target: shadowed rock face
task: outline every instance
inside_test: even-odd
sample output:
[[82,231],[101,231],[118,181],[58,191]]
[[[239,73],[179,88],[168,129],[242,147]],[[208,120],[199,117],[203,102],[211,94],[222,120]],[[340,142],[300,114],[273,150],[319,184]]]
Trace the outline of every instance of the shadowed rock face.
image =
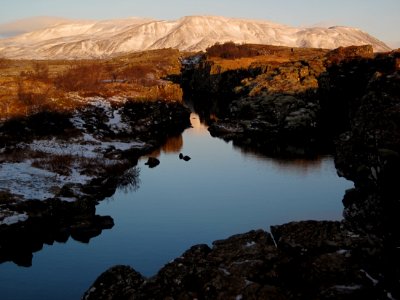
[[140,287],[144,283],[145,279],[138,273],[130,267],[126,266],[119,265],[112,268],[100,276],[89,290],[84,295],[83,299],[119,299],[124,300],[131,299],[132,294],[136,292],[136,287]]
[[344,228],[340,222],[317,222],[309,221],[291,223],[280,226],[276,226],[272,229],[273,235],[261,230],[254,231],[234,236],[224,240],[214,242],[212,248],[205,245],[196,245],[186,251],[183,255],[164,267],[153,278],[145,278],[129,267],[114,267],[102,274],[85,294],[82,299],[202,299],[349,299],[357,297],[372,299],[379,296],[359,255],[364,254],[369,259],[375,258],[366,251],[361,253],[357,249],[372,247],[368,240],[356,236]]
[[[254,62],[248,66],[240,69],[230,69],[219,73],[214,70],[221,66],[231,66],[232,61],[225,62],[218,58],[206,58],[186,67],[183,72],[183,86],[185,95],[194,102],[194,106],[205,111],[210,110],[218,115],[217,121],[208,120],[210,124],[209,130],[212,135],[228,140],[232,140],[235,145],[246,147],[254,147],[272,156],[297,156],[302,153],[306,156],[312,156],[328,147],[333,151],[332,142],[339,134],[349,129],[353,115],[359,105],[359,99],[366,93],[369,81],[376,71],[389,75],[396,71],[396,52],[382,55],[374,55],[371,46],[353,47],[342,47],[328,52],[324,51],[317,52],[298,50],[298,54],[293,54],[282,49],[274,50],[279,56],[266,62]],[[279,64],[279,59],[284,61]]]
[[[266,144],[278,145],[280,149],[294,136],[306,143],[324,137],[334,144],[335,163],[339,174],[355,182],[355,188],[347,191],[344,200],[344,220],[340,222],[318,221],[295,222],[271,227],[271,234],[260,230],[234,236],[225,240],[214,242],[212,247],[205,245],[194,246],[181,256],[165,266],[152,278],[140,278],[132,283],[124,282],[125,299],[368,299],[391,299],[400,297],[400,263],[398,258],[400,242],[398,214],[400,210],[400,135],[400,75],[397,65],[400,53],[394,52],[372,57],[368,47],[358,48],[339,49],[330,53],[329,60],[325,58],[298,64],[291,62],[273,69],[265,68],[265,72],[242,82],[240,94],[226,105],[218,121],[209,130],[214,134],[237,143],[258,145],[263,151]],[[112,299],[124,279],[118,277],[118,270],[112,269],[101,276],[113,277],[113,281],[97,282],[85,295],[83,299]],[[96,298],[92,293],[97,290],[107,296]],[[210,75],[209,80],[218,83],[219,78]],[[294,87],[296,92],[284,91],[287,86]],[[237,85],[236,80],[230,86],[230,94]],[[300,69],[307,65],[310,76]],[[131,274],[138,275],[132,269],[128,269]],[[307,80],[300,80],[301,73]]]

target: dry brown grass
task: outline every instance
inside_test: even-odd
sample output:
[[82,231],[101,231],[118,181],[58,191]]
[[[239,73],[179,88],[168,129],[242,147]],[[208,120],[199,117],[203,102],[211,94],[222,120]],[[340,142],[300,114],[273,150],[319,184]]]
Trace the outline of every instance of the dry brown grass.
[[[77,94],[84,97],[95,96],[101,96],[107,98],[115,96],[140,100],[167,100],[182,100],[182,91],[179,85],[165,79],[169,77],[180,74],[180,58],[186,54],[173,49],[162,49],[128,54],[109,59],[83,60],[70,61],[64,60],[33,61],[27,60],[11,60],[0,58],[0,120],[35,113],[43,110],[70,111],[83,103],[74,100],[71,94]],[[290,61],[308,60],[315,57],[324,55],[327,51],[320,49],[309,49],[259,45],[240,45],[237,53],[233,56],[219,55],[208,55],[208,60],[212,66],[211,74],[216,74],[230,70],[254,68],[275,65]]]
[[105,76],[105,67],[102,63],[98,62],[93,62],[89,64],[83,63],[78,63],[67,70],[56,76],[53,80],[55,87],[66,92],[73,92],[86,91],[99,92],[103,88],[102,81]]
[[[36,154],[32,157],[34,161],[30,164],[34,167],[45,170],[64,176],[70,176],[74,168],[78,170],[83,174],[90,176],[106,175],[111,177],[115,176],[119,176],[129,169],[130,165],[128,161],[124,161],[106,160],[100,157],[86,157],[81,155],[65,154],[47,154],[40,152],[30,154]],[[27,156],[21,153],[21,154],[19,157],[20,158]]]
[[59,111],[71,110],[82,104],[71,97],[71,93],[78,94],[83,97],[94,96],[110,97],[117,96],[141,100],[182,100],[182,91],[178,85],[166,80],[168,76],[180,74],[180,64],[179,59],[181,54],[178,50],[164,49],[130,54],[117,57],[111,59],[83,60],[72,61],[62,60],[32,61],[28,60],[11,60],[0,58],[0,120],[35,113],[42,110],[54,110]]
[[72,155],[63,155],[54,154],[50,155],[47,155],[46,157],[34,160],[31,165],[36,168],[38,168],[50,171],[64,176],[68,176],[71,174],[73,165],[76,159],[76,157]]

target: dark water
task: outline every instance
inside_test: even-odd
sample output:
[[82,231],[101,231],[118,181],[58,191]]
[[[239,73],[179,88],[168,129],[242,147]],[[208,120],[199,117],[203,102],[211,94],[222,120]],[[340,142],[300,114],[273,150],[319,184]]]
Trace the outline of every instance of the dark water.
[[[219,139],[213,139],[193,114],[194,128],[186,130],[182,136],[173,138],[156,154],[162,163],[153,170],[144,165],[145,159],[140,161],[140,185],[137,191],[120,190],[110,199],[103,201],[97,208],[98,215],[109,215],[115,220],[115,227],[92,239],[89,244],[82,244],[71,239],[65,244],[56,243],[51,246],[45,246],[42,251],[34,253],[33,266],[29,268],[22,268],[10,263],[0,264],[0,299],[78,299],[101,272],[116,264],[128,264],[146,276],[153,275],[166,263],[181,254],[193,244],[205,243],[210,244],[213,240],[225,238],[230,235],[260,228],[268,230],[269,226],[296,220],[312,219],[317,220],[327,219],[334,220],[341,219],[342,209],[341,200],[345,190],[353,184],[337,177],[332,158],[322,157],[316,160],[277,160],[243,152]],[[179,151],[192,157],[187,163],[178,158]]]

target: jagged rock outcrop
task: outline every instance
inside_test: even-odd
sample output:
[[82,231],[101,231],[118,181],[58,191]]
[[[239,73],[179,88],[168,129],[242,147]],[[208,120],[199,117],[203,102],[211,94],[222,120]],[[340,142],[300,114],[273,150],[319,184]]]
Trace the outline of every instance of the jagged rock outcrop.
[[[351,105],[358,105],[354,99],[359,99],[374,71],[381,70],[388,74],[396,70],[396,59],[393,54],[374,57],[371,46],[340,48],[327,52],[320,52],[308,58],[295,60],[290,52],[280,54],[288,57],[288,61],[280,63],[273,61],[251,65],[246,69],[230,70],[216,74],[212,59],[203,59],[183,73],[183,85],[186,96],[190,98],[194,94],[195,107],[214,110],[219,118],[218,122],[210,122],[209,129],[212,135],[221,137],[242,146],[255,146],[264,152],[274,155],[291,155],[291,151],[296,148],[295,155],[300,153],[311,154],[323,144],[327,144],[338,134],[348,129],[352,118],[349,114]],[[345,64],[350,66],[344,71],[340,66]],[[195,87],[194,82],[200,82],[200,86]],[[203,90],[199,96],[198,89]]]
[[[349,68],[357,74],[358,80],[351,86],[352,90],[359,88],[358,96],[348,103],[348,113],[351,118],[349,130],[341,134],[336,143],[337,148],[336,155],[336,166],[341,175],[355,182],[355,188],[347,193],[344,200],[346,220],[354,223],[355,227],[370,231],[375,231],[391,240],[395,239],[397,245],[400,241],[399,227],[397,215],[400,207],[400,192],[398,188],[400,181],[400,134],[400,112],[399,108],[400,98],[400,73],[395,70],[394,61],[400,54],[396,52],[388,57],[383,57],[370,61],[368,65],[358,69],[353,64],[343,64],[341,68],[342,72]],[[335,82],[335,76],[331,79]]]
[[[318,80],[322,73],[326,71],[326,61],[325,52],[321,52],[307,60],[292,61],[292,59],[279,64],[275,61],[267,62],[263,65],[259,64],[250,65],[248,69],[240,70],[241,76],[232,81],[220,81],[219,78],[224,78],[224,73],[218,75],[213,74],[209,75],[211,81],[218,86],[224,86],[217,95],[213,94],[214,88],[204,90],[211,94],[209,98],[203,94],[204,99],[218,99],[213,101],[226,108],[217,110],[220,118],[217,122],[211,123],[209,129],[212,135],[222,137],[242,146],[254,146],[264,152],[274,155],[298,155],[298,150],[305,155],[312,154],[316,141],[321,135],[319,123],[321,110],[318,92],[319,84]],[[280,50],[284,56],[290,58],[294,55],[289,51]],[[199,64],[199,73],[204,74],[208,69],[202,69],[203,65]],[[191,71],[196,79],[196,71]],[[226,73],[234,73],[234,70],[225,72]],[[203,98],[196,102],[204,102]],[[291,153],[295,148],[297,153]]]
[[131,268],[132,267],[119,265],[111,268],[100,276],[89,290],[84,295],[83,299],[109,299],[107,300],[117,299],[126,300],[131,299],[133,294],[139,291],[136,289],[143,284],[145,280],[142,275]]
[[82,299],[88,300],[95,299],[219,299],[352,299],[356,298],[375,299],[385,296],[393,288],[385,286],[375,268],[381,261],[370,253],[382,250],[364,237],[360,237],[349,231],[339,222],[327,222],[308,221],[291,223],[271,228],[272,235],[262,230],[258,230],[233,236],[225,240],[215,241],[212,247],[205,245],[197,245],[192,247],[175,260],[164,267],[153,278],[145,278],[129,267],[114,267],[102,274],[85,294]]

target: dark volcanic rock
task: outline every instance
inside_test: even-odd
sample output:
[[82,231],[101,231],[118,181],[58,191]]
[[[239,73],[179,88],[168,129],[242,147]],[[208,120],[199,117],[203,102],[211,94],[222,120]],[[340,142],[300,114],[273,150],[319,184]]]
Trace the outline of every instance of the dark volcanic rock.
[[373,48],[371,45],[365,45],[361,46],[358,46],[340,47],[336,49],[329,51],[326,56],[328,60],[332,60],[336,63],[337,63],[343,60],[350,60],[356,58],[372,58],[374,57],[374,53]]
[[[165,266],[152,278],[144,279],[127,266],[118,274],[120,267],[110,269],[100,276],[85,295],[84,299],[115,299],[116,293],[122,293],[125,299],[288,299],[353,299],[361,297],[365,299],[375,299],[384,292],[374,279],[379,274],[370,273],[370,267],[377,261],[371,260],[368,264],[359,258],[360,252],[373,259],[366,249],[372,252],[375,248],[364,238],[347,231],[341,222],[300,222],[274,227],[275,238],[278,242],[277,247],[269,233],[259,230],[233,236],[225,240],[215,241],[211,249],[206,245],[195,245],[181,256]],[[134,274],[136,280],[126,281],[122,278],[128,278]],[[101,285],[105,280],[101,278],[107,278],[108,282]]]
[[[207,105],[205,98],[214,101],[207,106],[220,117],[215,123],[211,123],[209,129],[212,135],[233,141],[236,145],[245,147],[252,146],[267,154],[277,156],[297,155],[302,152],[309,156],[332,144],[333,139],[350,128],[355,111],[360,104],[358,100],[365,94],[367,86],[374,72],[382,72],[388,75],[396,70],[397,53],[375,55],[369,45],[361,46],[341,47],[325,54],[308,59],[281,63],[267,62],[261,67],[257,67],[258,72],[252,72],[252,65],[236,79],[224,81],[224,89],[204,88],[202,98],[193,97],[194,105]],[[199,63],[195,69],[184,75],[192,84],[183,88],[188,96],[197,91],[198,86],[194,86],[193,81],[202,76],[201,82],[219,82],[217,78],[222,78],[227,71],[217,75],[210,61]],[[291,149],[304,149],[291,154]],[[230,93],[223,91],[230,90]]]
[[126,266],[115,266],[104,273],[97,279],[93,285],[85,294],[82,299],[92,299],[105,300],[118,299],[125,300],[132,299],[131,296],[135,291],[133,287],[143,285],[144,279],[141,275],[131,268]]
[[[204,89],[203,93],[209,93],[200,99],[194,98],[194,107],[198,104],[206,105],[204,98],[215,99],[213,104],[209,106],[212,111],[217,107],[216,111],[219,118],[215,123],[211,123],[209,129],[211,134],[227,140],[232,140],[238,146],[252,146],[272,155],[290,154],[290,148],[312,148],[319,134],[318,127],[320,115],[319,99],[316,91],[318,87],[318,76],[326,70],[322,58],[308,61],[301,61],[280,63],[272,62],[263,67],[254,67],[250,66],[247,72],[241,72],[239,81],[235,79],[224,83],[224,89],[217,93],[212,89]],[[216,74],[208,74],[210,82],[218,81]],[[212,70],[203,68],[203,75]],[[223,91],[228,89],[232,90],[230,94]],[[199,64],[199,70],[205,66]],[[197,91],[197,87],[192,87]],[[219,76],[224,77],[223,73]]]
[[[400,108],[400,75],[398,71],[392,72],[387,72],[390,62],[394,65],[394,59],[400,53],[394,53],[383,59],[377,59],[371,62],[367,73],[364,68],[359,70],[361,76],[370,76],[363,80],[365,86],[359,85],[360,89],[358,96],[350,101],[348,107],[348,112],[352,119],[349,129],[340,135],[336,142],[336,166],[341,175],[355,182],[355,190],[348,192],[344,200],[346,219],[354,223],[359,223],[357,227],[369,231],[374,230],[385,235],[393,231],[395,227],[399,228],[396,215],[400,207],[400,193],[398,187],[400,183]],[[349,65],[345,64],[340,67],[345,70]]]
[[325,252],[334,251],[343,248],[348,248],[354,240],[349,238],[345,235],[345,231],[341,222],[321,221],[305,221],[301,222],[294,222],[278,226],[272,226],[271,231],[278,246],[282,249],[296,253],[301,254],[304,252]]
[[149,166],[149,168],[153,168],[159,165],[160,163],[160,162],[157,158],[153,157],[149,157],[146,163],[144,164]]
[[[123,290],[131,290],[130,299],[234,299],[252,297],[256,296],[260,299],[269,292],[277,297],[271,299],[279,299],[283,293],[277,286],[262,287],[261,282],[268,276],[274,276],[274,274],[265,274],[264,270],[268,269],[278,254],[271,237],[268,233],[260,230],[234,236],[228,239],[214,242],[212,250],[206,245],[197,245],[192,247],[181,256],[161,269],[157,275],[144,281],[137,281],[132,285],[125,286]],[[113,275],[113,268],[103,274],[108,274]],[[95,288],[101,277],[100,277],[89,291]],[[98,298],[85,296],[89,300]],[[114,285],[118,284],[119,280],[114,280]]]
[[[130,290],[129,299],[400,299],[400,262],[399,258],[400,236],[400,122],[400,75],[398,65],[400,55],[399,51],[375,55],[369,46],[358,47],[339,48],[311,61],[289,62],[276,66],[260,68],[258,73],[251,75],[250,70],[240,72],[236,79],[229,83],[229,78],[234,72],[206,77],[212,66],[200,63],[196,66],[206,71],[197,73],[191,69],[193,76],[210,88],[206,92],[215,90],[222,81],[225,85],[222,95],[228,95],[228,89],[235,98],[223,101],[226,105],[223,117],[209,127],[211,133],[241,145],[254,145],[269,153],[278,154],[294,140],[299,145],[311,143],[322,136],[335,143],[335,162],[339,174],[354,182],[355,187],[347,191],[343,200],[344,208],[344,220],[340,222],[322,221],[294,222],[270,228],[272,235],[261,230],[234,236],[224,240],[214,242],[212,249],[206,245],[194,246],[177,259],[163,267],[156,276],[124,287],[124,291]],[[275,152],[266,146],[271,144],[281,150]],[[189,85],[194,83],[189,80],[185,82]]]

